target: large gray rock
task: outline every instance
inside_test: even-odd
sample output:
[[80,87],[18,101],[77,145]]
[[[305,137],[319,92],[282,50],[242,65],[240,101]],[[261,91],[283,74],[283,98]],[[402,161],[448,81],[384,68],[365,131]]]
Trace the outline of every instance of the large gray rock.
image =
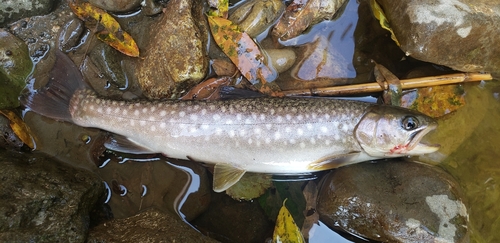
[[408,55],[420,60],[447,66],[464,72],[485,71],[491,72],[495,75],[499,75],[498,67],[500,66],[500,48],[498,44],[500,37],[500,30],[498,26],[500,22],[500,5],[497,1],[475,0],[406,0],[400,1],[380,0],[379,2],[384,9],[393,30],[401,45],[401,49]]
[[203,235],[173,216],[161,212],[152,208],[136,215],[125,219],[116,219],[97,226],[89,232],[88,242],[99,242],[103,243],[112,242],[181,242],[206,243],[217,242],[217,241]]
[[103,184],[99,177],[94,173],[83,169],[71,167],[66,164],[60,163],[36,154],[23,154],[10,152],[0,149],[0,242],[85,242],[89,225],[89,212],[94,206],[98,199],[104,192]]
[[399,160],[372,163],[362,163],[337,169],[329,173],[324,180],[319,193],[317,209],[320,215],[320,220],[332,227],[338,227],[350,233],[370,239],[385,242],[468,242],[469,236],[468,225],[469,221],[467,208],[457,182],[449,175],[440,169],[423,164]]

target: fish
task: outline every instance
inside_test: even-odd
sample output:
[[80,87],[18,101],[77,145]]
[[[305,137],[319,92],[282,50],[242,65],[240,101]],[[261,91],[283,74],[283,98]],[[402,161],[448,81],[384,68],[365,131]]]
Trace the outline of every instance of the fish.
[[279,174],[300,174],[331,169],[355,163],[386,158],[417,155],[435,152],[440,146],[421,142],[422,138],[438,126],[435,120],[421,113],[403,108],[344,99],[308,98],[277,98],[269,97],[211,100],[114,100],[102,97],[86,85],[79,70],[67,55],[58,52],[47,86],[21,96],[20,101],[27,109],[56,120],[70,122],[80,126],[98,128],[116,134],[107,147],[114,150],[133,153],[161,153],[170,158],[188,159],[214,165],[213,191],[222,192],[238,182],[245,172]]

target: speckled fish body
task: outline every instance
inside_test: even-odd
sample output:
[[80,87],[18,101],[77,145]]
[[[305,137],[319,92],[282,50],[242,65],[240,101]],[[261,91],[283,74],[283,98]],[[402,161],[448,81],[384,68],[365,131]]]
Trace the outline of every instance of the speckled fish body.
[[[132,103],[103,100],[88,92],[80,92],[71,110],[73,122],[81,126],[99,128],[122,135],[137,144],[155,152],[162,153],[169,157],[184,159],[188,158],[209,163],[227,163],[247,171],[269,173],[289,173],[306,172],[315,170],[308,167],[312,162],[353,151],[363,151],[353,134],[356,125],[371,104],[344,100],[314,99],[290,99],[268,98],[230,100],[222,101],[173,101]],[[372,157],[360,155],[355,162],[371,159]]]
[[[102,98],[83,84],[83,78],[76,67],[67,56],[58,53],[55,66],[50,75],[52,81],[45,87],[37,92],[21,98],[21,102],[33,111],[58,120],[68,121],[86,127],[95,127],[121,135],[125,143],[115,143],[111,148],[127,147],[123,151],[135,152],[162,153],[171,158],[187,159],[214,164],[214,191],[223,191],[238,181],[245,172],[280,173],[301,173],[329,169],[348,164],[374,159],[422,154],[436,151],[438,147],[420,143],[422,137],[437,126],[434,120],[422,114],[401,108],[347,100],[310,98],[264,98],[209,101],[182,101],[176,100],[154,101],[117,101]],[[139,149],[129,150],[133,147]]]

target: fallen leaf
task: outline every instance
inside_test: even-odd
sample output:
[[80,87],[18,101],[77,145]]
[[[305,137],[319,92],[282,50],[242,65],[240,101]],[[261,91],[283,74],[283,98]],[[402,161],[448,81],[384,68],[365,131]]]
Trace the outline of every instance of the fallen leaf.
[[374,15],[377,20],[379,20],[380,26],[384,29],[388,30],[391,34],[391,38],[399,47],[400,45],[400,44],[395,35],[386,17],[384,12],[376,0],[370,0],[370,5]]
[[237,183],[226,190],[226,194],[237,200],[251,200],[257,198],[265,193],[272,185],[272,178],[269,174],[251,173],[245,173],[243,177]]
[[78,17],[84,21],[96,21],[106,29],[96,34],[98,39],[106,43],[117,50],[128,56],[137,57],[139,56],[139,50],[136,43],[130,35],[122,29],[118,22],[109,14],[104,10],[96,7],[87,2],[77,3],[73,1],[69,1],[69,6]]
[[225,86],[229,85],[232,81],[230,77],[222,77],[220,78],[211,78],[199,84],[194,87],[186,94],[179,99],[184,100],[215,100],[220,98],[218,91],[221,86]]
[[273,235],[273,242],[289,242],[300,243],[305,241],[301,233],[292,216],[288,210],[285,205],[287,199],[283,200],[283,205],[279,211]]
[[436,86],[416,89],[403,95],[402,99],[401,106],[419,111],[431,117],[436,118],[450,113],[465,105],[465,92],[462,85],[443,85],[441,86]]
[[228,19],[229,0],[209,0],[208,2],[211,9],[208,11],[208,15],[211,16],[219,17]]
[[253,86],[263,93],[273,96],[282,96],[280,93],[281,89],[279,87],[274,81],[277,77],[277,72],[269,67],[266,62],[266,59],[258,46],[248,34],[241,31],[238,26],[234,24],[229,20],[220,17],[208,16],[208,20],[212,34],[216,43],[237,67],[242,74],[246,78],[251,82]]
[[8,110],[0,110],[0,114],[1,114],[7,118],[10,122],[10,126],[12,130],[21,141],[25,144],[31,149],[35,149],[35,142],[34,138],[30,133],[30,131],[26,124],[24,123],[22,119],[17,116],[17,114],[12,111]]

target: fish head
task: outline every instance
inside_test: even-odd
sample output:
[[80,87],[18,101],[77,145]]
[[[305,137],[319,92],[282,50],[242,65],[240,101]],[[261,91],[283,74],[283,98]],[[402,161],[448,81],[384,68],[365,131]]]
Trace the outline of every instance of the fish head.
[[382,105],[382,106],[371,106],[355,127],[354,134],[359,144],[365,152],[371,156],[382,158],[418,155],[435,152],[439,149],[439,145],[429,145],[421,142],[422,138],[428,133],[437,127],[437,122],[432,118],[418,112],[399,107]]

